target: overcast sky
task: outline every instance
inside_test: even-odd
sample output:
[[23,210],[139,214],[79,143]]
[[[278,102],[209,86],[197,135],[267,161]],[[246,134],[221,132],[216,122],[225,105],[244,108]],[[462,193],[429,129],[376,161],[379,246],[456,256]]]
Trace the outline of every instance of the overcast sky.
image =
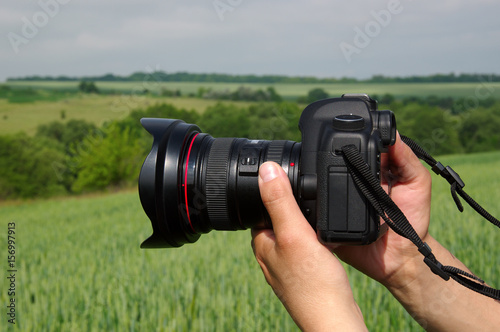
[[0,8],[0,82],[9,77],[33,75],[59,75],[80,76],[110,73],[125,75],[138,71],[162,70],[168,72],[186,71],[208,73],[310,75],[322,77],[349,77],[365,78],[378,74],[393,76],[422,75],[436,73],[500,73],[500,0],[363,0],[357,1],[307,0],[183,0],[27,0],[21,1],[3,1]]

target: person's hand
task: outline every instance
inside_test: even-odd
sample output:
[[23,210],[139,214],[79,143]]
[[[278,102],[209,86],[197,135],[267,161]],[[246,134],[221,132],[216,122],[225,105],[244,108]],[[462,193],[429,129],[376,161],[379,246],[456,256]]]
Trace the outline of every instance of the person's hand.
[[303,330],[348,331],[366,330],[361,312],[354,299],[345,270],[338,259],[324,246],[318,241],[316,233],[303,216],[293,196],[289,180],[284,171],[276,163],[268,162],[260,166],[259,177],[259,184],[262,200],[272,220],[273,229],[252,229],[252,246],[254,253],[267,281],[299,327]]
[[[392,186],[391,191],[391,198],[405,215],[423,241],[429,241],[428,231],[430,216],[431,194],[431,177],[429,172],[407,145],[403,143],[398,133],[396,143],[390,147],[388,153],[382,155],[382,174],[386,173],[386,182],[383,178],[383,185],[388,189],[387,177],[390,177]],[[412,282],[412,276],[407,274],[403,268],[416,264],[423,264],[423,257],[412,242],[406,239],[389,229],[386,234],[375,242],[367,246],[342,246],[335,249],[335,253],[344,261],[376,280],[387,286],[402,287],[405,283]]]
[[[371,245],[355,247],[341,246],[334,250],[341,259],[384,285],[424,329],[430,331],[495,331],[500,325],[500,316],[492,314],[500,309],[500,303],[467,289],[453,280],[446,281],[433,274],[423,261],[423,257],[413,243],[389,229],[385,235]],[[438,260],[444,265],[451,265],[465,271],[470,272],[465,265],[456,258],[428,233],[431,199],[431,179],[430,174],[407,145],[403,143],[398,135],[396,143],[382,159],[382,172],[391,171],[392,184],[391,197],[405,215],[423,241],[428,243]],[[384,185],[388,188],[387,181]]]
[[[262,199],[272,219],[274,230],[252,229],[254,252],[268,282],[298,325],[304,330],[331,330],[334,326],[343,331],[366,330],[362,316],[353,298],[345,271],[333,254],[317,240],[316,234],[303,216],[294,199],[288,178],[282,169],[272,162],[261,165],[259,183]],[[467,289],[452,280],[444,281],[432,273],[425,264],[421,255],[412,243],[390,230],[374,243],[367,246],[341,246],[334,250],[341,259],[385,285],[416,321],[428,331],[443,331],[472,330],[485,331],[496,330],[500,324],[500,316],[491,313],[499,311],[500,303]],[[413,153],[410,148],[403,143],[398,135],[396,143],[383,158],[382,171],[391,171],[392,182],[391,197],[405,215],[423,241],[428,243],[441,263],[467,271],[467,267],[456,258],[428,233],[430,214],[431,184],[430,174]]]

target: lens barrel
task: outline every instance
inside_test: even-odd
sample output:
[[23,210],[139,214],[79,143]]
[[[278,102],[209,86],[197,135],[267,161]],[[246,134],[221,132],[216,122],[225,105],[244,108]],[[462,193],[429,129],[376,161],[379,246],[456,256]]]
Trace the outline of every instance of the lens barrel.
[[240,230],[249,228],[259,224],[270,226],[270,219],[262,203],[258,186],[258,170],[261,164],[267,161],[274,161],[281,165],[289,177],[296,198],[298,198],[299,170],[301,143],[283,140],[278,141],[252,140],[244,138],[214,138],[207,134],[202,133],[198,127],[179,120],[144,118],[140,122],[154,137],[153,147],[142,167],[139,179],[139,192],[142,205],[153,225],[153,235],[141,244],[141,248],[155,248],[176,247],[195,242],[202,234],[213,230]]

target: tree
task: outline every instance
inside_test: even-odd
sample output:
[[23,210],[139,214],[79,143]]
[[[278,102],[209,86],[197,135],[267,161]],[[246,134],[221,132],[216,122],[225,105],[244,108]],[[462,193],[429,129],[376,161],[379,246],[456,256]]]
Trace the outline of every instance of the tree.
[[86,81],[84,80],[80,82],[78,88],[80,92],[87,93],[96,93],[96,94],[100,93],[97,87],[94,82],[90,81]]
[[489,109],[478,109],[462,123],[462,125],[459,131],[460,140],[465,148],[466,152],[476,152],[500,150],[500,134],[499,130],[500,126],[500,111],[493,107]]
[[329,95],[324,89],[320,88],[314,88],[308,92],[307,96],[303,97],[301,97],[296,101],[299,103],[312,103],[312,102],[328,98],[330,96]]
[[129,129],[122,130],[117,122],[113,122],[101,131],[86,137],[73,159],[72,164],[76,169],[77,177],[72,187],[73,191],[78,192],[89,190],[102,190],[112,186],[122,186],[128,184],[137,180],[139,174],[141,162],[143,161],[145,154],[138,141],[131,133]]
[[199,114],[194,110],[189,110],[182,108],[177,108],[171,104],[165,103],[157,104],[150,106],[144,110],[140,109],[132,111],[127,117],[118,123],[123,123],[127,122],[130,128],[136,128],[141,129],[139,125],[140,119],[145,117],[156,118],[162,118],[181,119],[188,123],[196,123],[199,118]]
[[85,137],[95,132],[97,128],[94,124],[83,120],[73,119],[64,124],[58,121],[54,121],[47,124],[38,125],[35,137],[46,137],[55,140],[63,145],[66,153],[70,152],[73,147],[81,143]]
[[284,102],[280,103],[262,103],[249,106],[249,121],[250,125],[248,138],[274,140],[287,140],[300,141],[301,137],[301,134],[298,128],[298,122],[301,114],[301,110],[296,103],[289,103]]
[[395,97],[391,94],[387,93],[383,95],[379,101],[380,103],[385,105],[389,105],[393,102],[395,101]]
[[320,88],[316,88],[311,90],[308,92],[308,102],[311,103],[318,100],[325,99],[329,97],[329,95],[324,89]]
[[181,92],[179,89],[173,90],[172,90],[162,87],[160,93],[161,96],[168,97],[179,97],[181,96]]
[[266,89],[266,90],[269,96],[270,101],[277,102],[282,102],[283,100],[283,99],[276,91],[274,87],[270,86]]
[[67,193],[61,183],[60,170],[57,166],[64,163],[64,154],[57,150],[57,146],[54,146],[52,141],[45,138],[31,138],[24,134],[9,136],[0,136],[0,169],[2,172],[0,179],[0,199],[13,198],[20,198],[43,197]]
[[413,139],[432,155],[438,155],[458,153],[464,152],[456,128],[457,120],[447,112],[439,108],[415,103],[416,104],[409,104],[394,111],[395,113],[399,132],[403,135],[407,136]]
[[250,124],[249,119],[249,113],[247,108],[240,108],[232,104],[227,104],[217,103],[216,105],[208,107],[199,120],[199,125],[201,129],[215,137],[248,137]]

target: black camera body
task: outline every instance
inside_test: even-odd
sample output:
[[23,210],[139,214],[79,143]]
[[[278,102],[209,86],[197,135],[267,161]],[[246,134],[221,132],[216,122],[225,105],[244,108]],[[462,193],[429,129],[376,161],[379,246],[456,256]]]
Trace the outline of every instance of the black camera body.
[[326,99],[312,103],[304,109],[299,122],[303,142],[252,140],[241,138],[214,138],[204,133],[195,125],[172,119],[142,119],[141,123],[154,137],[153,147],[143,165],[139,179],[139,193],[143,207],[153,225],[153,235],[144,242],[141,247],[149,248],[178,247],[196,241],[202,234],[213,230],[238,230],[264,224],[271,226],[270,218],[261,201],[258,186],[258,168],[265,161],[274,161],[281,165],[288,176],[296,199],[303,213],[323,243],[363,245],[375,241],[387,228],[385,224],[380,225],[380,218],[355,185],[345,163],[342,151],[342,146],[355,145],[375,176],[380,179],[380,167],[381,154],[396,141],[396,126],[394,114],[389,110],[377,111],[377,102],[364,94],[346,94],[339,98]]
[[376,177],[380,178],[380,165],[381,153],[387,151],[388,146],[394,144],[396,137],[396,128],[394,114],[390,111],[378,111],[376,102],[367,95],[345,94],[342,98],[317,101],[306,107],[300,119],[299,126],[302,133],[301,162],[300,166],[301,192],[299,205],[310,224],[314,225],[320,239],[323,243],[368,244],[375,241],[385,230],[385,225],[381,229],[378,215],[355,185],[345,163],[341,147],[352,144],[356,146]]

